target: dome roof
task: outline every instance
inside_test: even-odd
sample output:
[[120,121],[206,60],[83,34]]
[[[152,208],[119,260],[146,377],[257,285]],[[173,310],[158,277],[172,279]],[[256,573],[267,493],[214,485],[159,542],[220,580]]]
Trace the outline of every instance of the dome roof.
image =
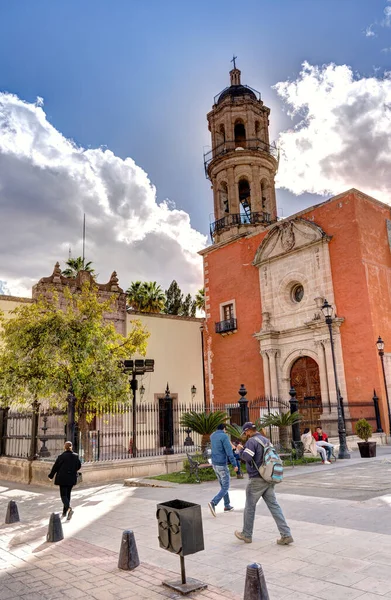
[[257,98],[255,94],[249,87],[242,85],[232,85],[225,89],[220,95],[218,99],[217,104],[221,103],[225,98],[229,97],[234,98],[232,97],[248,96],[252,99],[256,100]]

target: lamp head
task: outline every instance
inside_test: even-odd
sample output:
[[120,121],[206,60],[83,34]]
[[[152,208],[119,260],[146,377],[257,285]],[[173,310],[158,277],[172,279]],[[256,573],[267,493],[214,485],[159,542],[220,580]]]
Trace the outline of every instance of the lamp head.
[[326,319],[331,319],[333,315],[333,307],[328,303],[326,299],[324,299],[324,302],[321,308],[322,311]]
[[384,342],[380,336],[379,336],[377,341],[376,344],[377,348],[379,352],[379,353],[384,351]]

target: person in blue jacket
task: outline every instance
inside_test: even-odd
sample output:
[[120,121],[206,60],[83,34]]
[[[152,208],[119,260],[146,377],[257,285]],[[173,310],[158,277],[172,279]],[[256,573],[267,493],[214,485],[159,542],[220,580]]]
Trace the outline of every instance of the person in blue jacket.
[[227,463],[230,461],[234,468],[235,473],[238,469],[237,464],[229,438],[226,432],[226,428],[225,424],[220,424],[210,438],[211,444],[211,455],[212,465],[220,485],[220,490],[208,505],[213,516],[216,517],[216,507],[222,498],[224,499],[224,511],[227,512],[234,510],[230,503],[229,492],[230,480],[230,475]]

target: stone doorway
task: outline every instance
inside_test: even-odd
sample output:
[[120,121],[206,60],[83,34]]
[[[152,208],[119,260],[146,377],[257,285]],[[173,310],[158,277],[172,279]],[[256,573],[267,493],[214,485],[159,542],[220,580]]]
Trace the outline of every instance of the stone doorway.
[[321,396],[319,369],[318,365],[315,360],[308,356],[304,356],[297,359],[292,366],[290,375],[291,385],[295,388],[299,405],[299,412],[303,415],[300,424],[301,433],[308,426],[313,433],[314,429],[321,425],[321,416],[323,412]]

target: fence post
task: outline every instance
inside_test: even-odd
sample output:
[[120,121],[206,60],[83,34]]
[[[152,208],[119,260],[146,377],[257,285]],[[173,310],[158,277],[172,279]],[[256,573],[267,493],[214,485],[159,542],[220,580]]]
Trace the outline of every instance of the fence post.
[[39,410],[40,406],[37,400],[34,400],[32,407],[31,433],[31,439],[29,456],[28,458],[30,461],[35,459],[37,457],[38,445],[38,432]]
[[379,408],[379,400],[376,394],[376,391],[374,390],[373,400],[374,404],[376,420],[377,427],[376,432],[380,433],[384,432],[381,426],[381,420]]
[[0,456],[7,454],[6,453],[6,445],[7,427],[8,415],[9,407],[4,408],[0,409]]
[[240,388],[238,392],[240,396],[238,402],[240,409],[240,416],[241,426],[242,426],[247,422],[249,421],[248,400],[249,399],[245,398],[247,391],[244,384],[241,384]]

